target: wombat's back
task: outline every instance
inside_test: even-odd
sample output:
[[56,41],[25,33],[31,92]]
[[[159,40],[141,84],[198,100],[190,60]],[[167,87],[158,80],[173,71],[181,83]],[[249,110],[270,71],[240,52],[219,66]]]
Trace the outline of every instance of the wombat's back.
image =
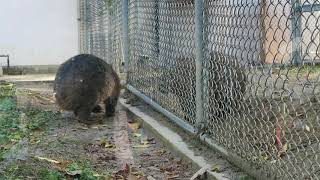
[[60,66],[57,73],[54,85],[54,89],[56,100],[58,104],[62,109],[67,110],[73,110],[79,107],[76,106],[86,106],[90,107],[95,105],[100,98],[99,97],[103,90],[106,84],[105,77],[106,73],[109,69],[108,64],[99,58],[92,55],[84,54],[80,54],[68,60]]

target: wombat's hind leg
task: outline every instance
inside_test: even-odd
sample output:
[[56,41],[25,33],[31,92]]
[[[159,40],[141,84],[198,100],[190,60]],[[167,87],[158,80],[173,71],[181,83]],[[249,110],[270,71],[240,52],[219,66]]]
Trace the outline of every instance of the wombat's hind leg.
[[116,104],[117,106],[118,97],[109,97],[104,101],[105,105],[105,115],[108,117],[113,116],[115,112]]
[[102,112],[102,107],[100,105],[96,105],[93,109],[92,112],[94,113],[98,113]]

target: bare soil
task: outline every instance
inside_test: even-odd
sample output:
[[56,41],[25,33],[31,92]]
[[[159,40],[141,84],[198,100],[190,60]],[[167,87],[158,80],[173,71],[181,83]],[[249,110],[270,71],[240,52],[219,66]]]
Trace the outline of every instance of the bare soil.
[[[95,118],[101,123],[88,126],[80,123],[75,119],[72,113],[66,112],[60,112],[54,101],[50,85],[41,86],[37,85],[18,85],[17,98],[18,109],[31,109],[36,108],[45,111],[50,111],[57,112],[58,116],[54,117],[43,129],[34,131],[26,136],[11,149],[11,154],[0,163],[0,174],[4,174],[6,178],[11,174],[17,174],[18,179],[40,179],[39,169],[44,169],[57,171],[64,175],[66,179],[78,179],[79,173],[69,172],[68,167],[73,163],[78,162],[90,164],[91,170],[95,173],[95,177],[102,179],[188,179],[196,172],[195,167],[166,148],[162,142],[148,133],[132,115],[128,116],[128,112],[119,106],[116,115],[111,118],[105,118],[103,114],[94,114]],[[13,171],[19,167],[19,174]]]

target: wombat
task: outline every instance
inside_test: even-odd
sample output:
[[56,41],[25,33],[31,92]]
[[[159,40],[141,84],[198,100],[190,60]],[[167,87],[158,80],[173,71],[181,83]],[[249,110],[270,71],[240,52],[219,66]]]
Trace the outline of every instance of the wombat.
[[117,74],[110,65],[101,59],[93,55],[85,54],[80,54],[69,59],[60,66],[57,72],[54,84],[54,91],[57,104],[59,105],[61,109],[74,112],[75,116],[79,119],[80,122],[88,123],[92,120],[89,120],[91,112],[100,112],[102,109],[99,105],[102,101],[105,105],[105,116],[113,116],[115,112],[115,108],[120,94],[120,80]]
[[[244,70],[235,58],[227,57],[219,53],[215,53],[211,52],[206,66],[210,72],[209,77],[203,82],[207,84],[206,96],[204,97],[206,113],[211,121],[221,120],[225,119],[226,115],[235,115],[236,111],[240,111],[240,108],[246,88],[246,75]],[[181,109],[184,113],[184,119],[190,122],[195,122],[196,114],[196,66],[194,57],[188,58],[180,56],[172,66],[167,73],[163,74],[160,78],[163,82],[160,86],[159,91],[165,94],[169,92],[177,96]]]

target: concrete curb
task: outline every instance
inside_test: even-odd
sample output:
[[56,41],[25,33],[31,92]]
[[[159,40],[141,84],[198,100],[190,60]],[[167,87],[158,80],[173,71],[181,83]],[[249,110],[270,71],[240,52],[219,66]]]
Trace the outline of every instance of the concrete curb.
[[[157,135],[162,139],[166,141],[172,147],[173,147],[176,152],[190,160],[194,164],[200,168],[200,169],[208,167],[211,167],[211,165],[207,163],[204,157],[195,155],[194,151],[191,150],[188,146],[183,140],[182,137],[167,127],[163,125],[150,116],[141,111],[139,108],[126,104],[124,99],[120,98],[120,101],[119,99],[120,104],[126,108],[134,114],[142,119],[144,123],[147,127],[149,129]],[[212,179],[222,180],[226,180],[229,178],[224,178],[225,174],[213,172],[208,172],[209,178]]]

